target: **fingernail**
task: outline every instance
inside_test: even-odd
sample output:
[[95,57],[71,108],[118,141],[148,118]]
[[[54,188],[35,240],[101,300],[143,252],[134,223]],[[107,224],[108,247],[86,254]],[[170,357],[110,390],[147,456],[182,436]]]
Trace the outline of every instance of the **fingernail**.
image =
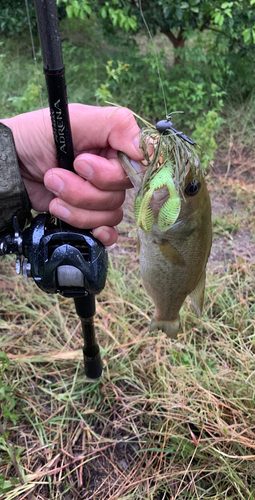
[[141,150],[139,146],[140,140],[140,136],[138,135],[134,138],[133,143],[133,144],[136,150],[139,150],[137,151],[141,152]]
[[53,200],[50,205],[49,210],[51,214],[61,219],[66,221],[69,219],[70,215],[70,211],[65,207],[61,205]]
[[89,164],[84,161],[78,161],[80,162],[76,162],[76,168],[79,174],[80,175],[86,179],[91,179],[93,176],[93,168]]
[[97,228],[92,231],[94,237],[98,239],[103,243],[107,243],[108,240],[109,242],[110,236],[110,235],[108,231],[105,229]]
[[58,195],[60,194],[64,186],[64,183],[61,178],[56,175],[46,176],[44,183],[47,189],[48,189],[55,194]]

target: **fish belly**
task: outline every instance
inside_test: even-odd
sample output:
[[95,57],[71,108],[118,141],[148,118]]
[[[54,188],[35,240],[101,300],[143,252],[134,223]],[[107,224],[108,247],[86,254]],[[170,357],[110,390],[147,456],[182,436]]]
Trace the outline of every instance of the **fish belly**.
[[[157,243],[154,232],[146,235],[140,228],[138,234],[140,242],[140,268],[142,280],[145,289],[152,299],[155,306],[155,310],[151,324],[150,330],[161,330],[167,334],[170,338],[176,338],[179,330],[179,312],[187,295],[189,295],[205,277],[205,268],[207,256],[199,266],[194,260],[198,254],[197,249],[194,247],[194,256],[189,252],[188,257],[182,254],[169,242],[162,244]],[[203,303],[204,286],[201,291],[202,295],[200,302]],[[197,269],[201,270],[199,275]],[[200,258],[203,257],[200,252]]]

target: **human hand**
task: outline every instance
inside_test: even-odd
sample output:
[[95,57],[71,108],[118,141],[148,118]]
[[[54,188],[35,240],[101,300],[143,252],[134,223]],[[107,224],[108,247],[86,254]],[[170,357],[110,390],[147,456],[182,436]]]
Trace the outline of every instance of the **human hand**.
[[107,245],[112,245],[117,239],[117,231],[114,226],[120,223],[123,214],[121,206],[125,197],[125,189],[132,187],[117,157],[117,151],[121,150],[134,160],[139,161],[144,157],[139,149],[139,129],[131,112],[125,108],[99,107],[87,106],[80,104],[70,104],[69,108],[75,158],[74,165],[75,173],[62,169],[57,168],[57,161],[49,110],[45,109],[23,114],[6,120],[1,120],[4,124],[11,128],[13,133],[22,177],[34,209],[39,212],[48,211],[55,216],[76,227],[86,229],[92,229],[93,235]]

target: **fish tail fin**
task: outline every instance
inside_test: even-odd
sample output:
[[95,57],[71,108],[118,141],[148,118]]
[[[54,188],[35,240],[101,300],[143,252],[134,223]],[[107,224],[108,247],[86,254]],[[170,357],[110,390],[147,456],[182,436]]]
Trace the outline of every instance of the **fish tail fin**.
[[173,321],[157,321],[153,318],[151,321],[150,330],[151,331],[161,330],[163,332],[170,338],[175,339],[177,336],[179,329],[179,318]]
[[189,295],[192,304],[198,317],[200,317],[202,313],[203,306],[204,300],[205,283],[206,277],[206,272],[204,271],[196,287]]

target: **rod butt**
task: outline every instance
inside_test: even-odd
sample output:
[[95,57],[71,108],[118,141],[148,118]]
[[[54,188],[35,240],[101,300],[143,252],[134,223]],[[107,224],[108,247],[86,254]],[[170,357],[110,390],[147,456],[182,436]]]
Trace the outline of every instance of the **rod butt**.
[[100,378],[103,372],[103,367],[100,353],[100,349],[98,345],[95,349],[95,354],[91,357],[91,353],[87,354],[85,349],[83,350],[84,364],[85,375],[91,380],[95,380]]

